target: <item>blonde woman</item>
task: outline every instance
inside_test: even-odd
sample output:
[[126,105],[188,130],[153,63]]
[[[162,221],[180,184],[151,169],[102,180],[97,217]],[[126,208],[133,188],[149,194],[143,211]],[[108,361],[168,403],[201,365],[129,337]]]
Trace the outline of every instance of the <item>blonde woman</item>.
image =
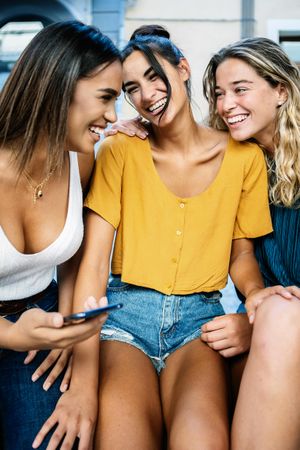
[[261,302],[245,301],[250,320],[255,320],[250,353],[242,381],[233,424],[232,437],[232,449],[237,450],[298,450],[300,445],[300,271],[300,109],[300,81],[299,70],[289,59],[278,44],[266,38],[253,38],[238,42],[222,49],[210,59],[204,78],[204,92],[210,104],[210,124],[217,129],[229,130],[233,138],[240,141],[253,140],[262,147],[268,165],[270,205],[274,232],[256,240],[256,253],[266,286],[273,286],[279,284],[285,285],[292,295],[289,300],[276,296],[269,296],[267,289],[265,299]]

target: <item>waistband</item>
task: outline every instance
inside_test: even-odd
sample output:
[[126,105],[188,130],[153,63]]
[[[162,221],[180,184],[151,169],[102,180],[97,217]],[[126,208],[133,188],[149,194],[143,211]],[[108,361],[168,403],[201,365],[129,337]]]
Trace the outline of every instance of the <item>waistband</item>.
[[28,305],[32,303],[38,303],[46,295],[50,292],[52,285],[53,287],[53,282],[51,282],[44,290],[27,298],[15,300],[10,300],[0,301],[0,316],[3,316],[11,314],[18,314],[23,312],[26,311]]

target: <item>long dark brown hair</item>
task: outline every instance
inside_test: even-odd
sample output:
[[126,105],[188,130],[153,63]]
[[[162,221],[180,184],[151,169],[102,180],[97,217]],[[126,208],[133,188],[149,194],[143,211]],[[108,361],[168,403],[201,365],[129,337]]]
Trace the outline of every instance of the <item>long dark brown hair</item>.
[[47,164],[48,170],[61,169],[63,165],[67,131],[67,120],[70,103],[78,80],[92,75],[96,68],[104,67],[116,60],[120,59],[119,51],[108,37],[104,35],[96,28],[77,21],[66,21],[56,23],[48,26],[39,32],[31,41],[19,58],[6,82],[0,95],[0,142],[1,148],[10,148],[13,152],[17,169],[19,173],[27,166],[33,155],[35,147],[41,135],[45,136],[47,140]]

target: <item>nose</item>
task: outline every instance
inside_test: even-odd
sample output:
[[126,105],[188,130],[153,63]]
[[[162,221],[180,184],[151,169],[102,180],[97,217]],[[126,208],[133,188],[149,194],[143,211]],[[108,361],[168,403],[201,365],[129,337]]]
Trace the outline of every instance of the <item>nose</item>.
[[226,112],[230,111],[236,107],[236,102],[235,97],[233,94],[229,93],[225,93],[223,96],[222,103],[222,109]]
[[105,113],[105,118],[106,122],[111,123],[115,122],[117,121],[116,104],[115,102],[109,106]]
[[155,87],[151,85],[148,85],[141,88],[141,98],[143,102],[150,102],[154,99],[156,92],[156,91]]

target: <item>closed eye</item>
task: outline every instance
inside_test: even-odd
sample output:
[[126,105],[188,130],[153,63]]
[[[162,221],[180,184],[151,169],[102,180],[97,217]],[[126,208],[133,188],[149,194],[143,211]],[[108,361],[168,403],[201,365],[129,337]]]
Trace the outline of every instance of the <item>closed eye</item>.
[[103,89],[98,89],[98,93],[99,91],[103,94],[97,98],[100,98],[98,99],[108,103],[109,101],[113,100],[115,101],[120,94],[120,92],[110,88],[107,88]]
[[154,71],[149,77],[150,80],[153,81],[157,79],[158,77],[158,76]]
[[215,97],[217,98],[221,96],[222,95],[224,94],[220,91],[215,91]]
[[235,90],[236,93],[238,94],[246,92],[248,89],[243,87],[237,87]]
[[135,85],[131,86],[132,87],[126,89],[126,93],[129,95],[137,91],[138,90],[138,86]]

